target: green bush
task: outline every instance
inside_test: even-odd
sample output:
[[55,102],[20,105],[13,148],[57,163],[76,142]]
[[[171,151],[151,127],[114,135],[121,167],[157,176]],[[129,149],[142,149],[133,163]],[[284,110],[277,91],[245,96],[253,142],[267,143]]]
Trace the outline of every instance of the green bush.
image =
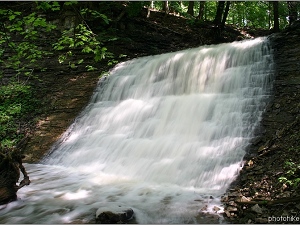
[[23,137],[20,131],[20,126],[18,122],[23,118],[29,116],[27,115],[35,110],[37,104],[37,100],[33,97],[33,93],[31,87],[27,85],[15,82],[11,82],[10,84],[0,87],[0,147],[3,148],[11,147],[14,145]]
[[286,171],[285,176],[282,176],[278,178],[279,182],[283,183],[292,187],[296,188],[299,186],[300,182],[300,165],[296,163],[295,163],[291,160],[286,162],[285,163],[284,169],[286,169]]

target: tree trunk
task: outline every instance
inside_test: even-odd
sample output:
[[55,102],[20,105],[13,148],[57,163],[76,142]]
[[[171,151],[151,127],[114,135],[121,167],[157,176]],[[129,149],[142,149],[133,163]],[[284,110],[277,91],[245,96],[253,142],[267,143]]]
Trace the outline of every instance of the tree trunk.
[[205,1],[200,1],[199,4],[199,13],[197,19],[200,19],[198,20],[203,21],[205,5]]
[[151,9],[153,9],[153,1],[150,1],[149,4],[149,6],[147,10],[147,18],[149,18],[150,17]]
[[219,1],[218,3],[216,15],[214,20],[214,24],[217,26],[220,26],[221,25],[221,21],[224,9],[225,3],[225,1]]
[[150,8],[153,9],[154,9],[154,1],[150,1]]
[[169,11],[168,1],[163,1],[163,11],[166,13],[170,12]]
[[[1,149],[0,150],[0,205],[9,203],[9,202],[17,200],[17,191],[25,185],[29,185],[30,181],[26,171],[23,165],[22,164],[22,157],[17,151],[17,153],[10,149],[8,150],[4,150],[2,154]],[[20,183],[18,187],[17,183],[20,177],[20,170],[23,174],[24,178]],[[18,145],[21,144],[20,142]]]
[[287,4],[288,4],[289,18],[289,25],[290,25],[295,21],[297,20],[298,8],[297,10],[298,2],[292,1],[288,1]]
[[225,24],[228,14],[230,6],[230,1],[228,1],[227,0],[226,5],[223,17],[221,24],[221,30],[224,30]]
[[270,31],[272,22],[271,19],[272,21],[271,12],[271,2],[268,2],[268,28]]
[[279,32],[280,28],[279,30],[279,16],[278,3],[279,5],[278,1],[274,1],[273,3],[273,7],[274,23],[274,32]]
[[187,13],[192,16],[194,16],[194,1],[189,1],[188,9]]

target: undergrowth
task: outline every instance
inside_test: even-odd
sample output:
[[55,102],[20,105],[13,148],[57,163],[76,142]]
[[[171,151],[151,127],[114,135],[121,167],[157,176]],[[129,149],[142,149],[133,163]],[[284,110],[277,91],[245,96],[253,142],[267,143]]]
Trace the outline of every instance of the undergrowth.
[[24,84],[16,82],[11,82],[7,85],[0,87],[0,148],[3,149],[11,148],[15,145],[23,138],[25,134],[24,129],[24,125],[21,121],[26,121],[28,116],[32,116],[32,112],[37,112],[39,102],[33,95],[33,91],[31,86]]

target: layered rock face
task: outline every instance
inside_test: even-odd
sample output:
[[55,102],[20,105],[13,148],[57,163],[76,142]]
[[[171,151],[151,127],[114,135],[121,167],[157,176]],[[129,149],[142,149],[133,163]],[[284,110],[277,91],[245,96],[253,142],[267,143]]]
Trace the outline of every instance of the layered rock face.
[[[300,147],[300,134],[299,130],[300,124],[300,46],[299,42],[300,38],[300,22],[298,21],[281,33],[274,34],[269,37],[274,51],[275,69],[275,76],[273,92],[273,96],[269,104],[266,109],[262,122],[260,138],[254,141],[245,158],[245,164],[239,176],[224,196],[223,200],[225,207],[225,212],[224,216],[231,222],[238,223],[263,223],[274,222],[272,218],[281,218],[281,223],[293,221],[284,221],[284,219],[299,218],[300,214],[300,198],[298,188],[300,187],[293,183],[282,182],[284,177],[293,182],[294,177],[299,177],[297,169],[294,171],[292,165],[299,165]],[[286,174],[289,170],[295,173],[293,177]]]

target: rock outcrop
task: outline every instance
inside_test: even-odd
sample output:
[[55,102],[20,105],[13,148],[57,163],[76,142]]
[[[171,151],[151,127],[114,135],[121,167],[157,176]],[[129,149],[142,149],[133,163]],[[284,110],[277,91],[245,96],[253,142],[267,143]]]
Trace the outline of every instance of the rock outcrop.
[[129,207],[128,207],[121,205],[114,205],[110,204],[110,205],[105,206],[98,209],[96,213],[96,223],[105,224],[124,224],[133,219],[134,215],[134,214],[133,210]]
[[276,65],[276,71],[274,84],[273,97],[267,108],[263,117],[261,131],[261,138],[254,141],[245,158],[245,165],[237,178],[223,198],[224,206],[224,216],[229,221],[233,223],[264,223],[273,222],[272,218],[281,218],[282,220],[276,222],[286,223],[295,221],[283,221],[292,218],[300,217],[300,207],[298,207],[300,199],[298,187],[280,181],[280,177],[286,176],[287,164],[290,160],[299,165],[300,151],[299,147],[300,134],[299,130],[300,124],[300,105],[299,101],[300,97],[300,46],[299,42],[300,38],[300,22],[297,23],[280,33],[274,34],[270,36],[271,44],[274,51],[274,58]]

